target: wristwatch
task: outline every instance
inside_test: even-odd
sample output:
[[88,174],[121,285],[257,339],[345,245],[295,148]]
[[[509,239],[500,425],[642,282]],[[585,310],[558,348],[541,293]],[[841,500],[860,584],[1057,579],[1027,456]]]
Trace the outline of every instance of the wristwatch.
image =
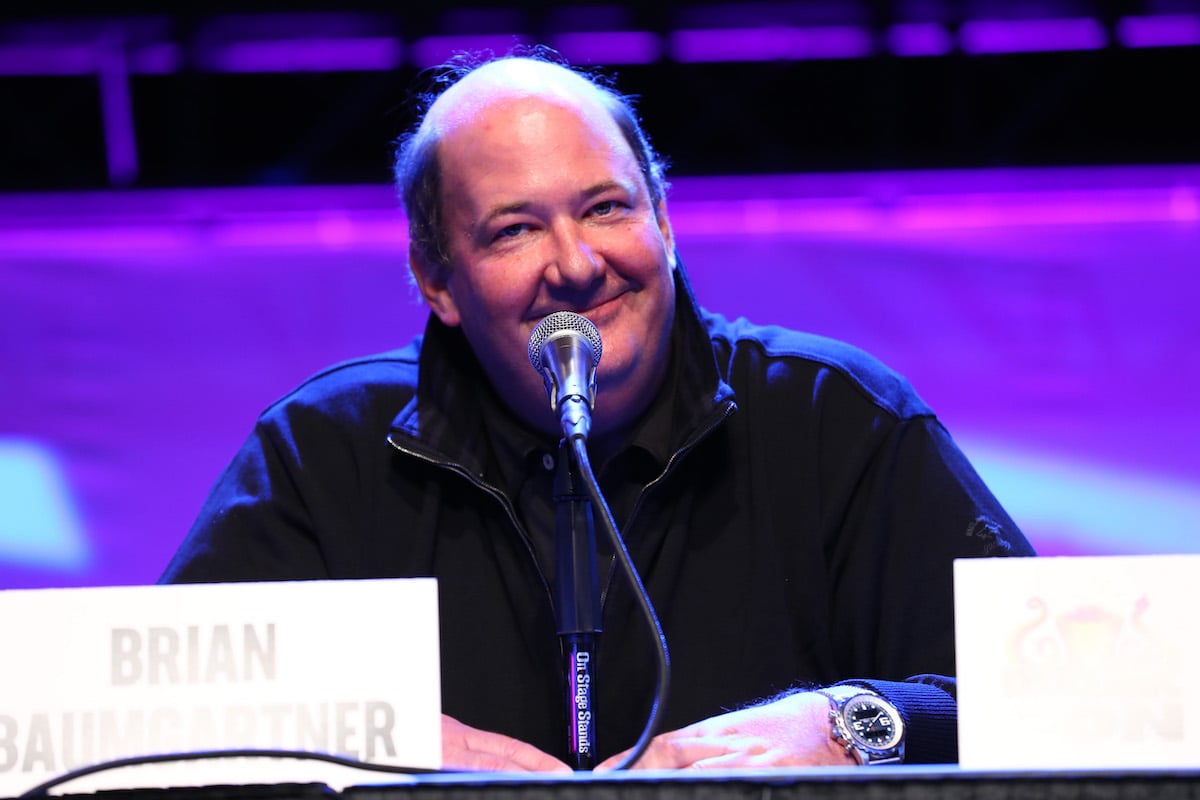
[[905,728],[903,720],[896,707],[872,690],[850,685],[834,685],[817,691],[829,699],[831,704],[830,716],[833,737],[863,765],[899,764],[903,761]]

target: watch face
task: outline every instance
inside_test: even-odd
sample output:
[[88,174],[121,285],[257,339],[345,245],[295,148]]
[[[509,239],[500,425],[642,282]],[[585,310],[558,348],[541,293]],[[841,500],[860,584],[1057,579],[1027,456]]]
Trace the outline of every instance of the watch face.
[[853,737],[864,746],[877,750],[888,750],[898,743],[900,735],[894,713],[869,696],[859,696],[847,703],[843,711],[844,717]]

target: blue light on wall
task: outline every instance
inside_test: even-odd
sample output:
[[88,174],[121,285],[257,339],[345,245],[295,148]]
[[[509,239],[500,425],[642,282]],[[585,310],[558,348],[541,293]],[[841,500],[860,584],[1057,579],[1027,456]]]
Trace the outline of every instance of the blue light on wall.
[[960,442],[979,473],[1013,518],[1028,530],[1038,531],[1038,547],[1042,555],[1077,554],[1101,555],[1197,552],[1200,542],[1194,535],[1200,524],[1200,488],[1193,482],[1169,479],[1135,469],[1088,463],[1082,458],[995,445],[967,440]]
[[86,569],[91,561],[91,554],[68,484],[58,460],[50,450],[34,441],[12,438],[0,438],[0,560],[22,565],[74,572]]

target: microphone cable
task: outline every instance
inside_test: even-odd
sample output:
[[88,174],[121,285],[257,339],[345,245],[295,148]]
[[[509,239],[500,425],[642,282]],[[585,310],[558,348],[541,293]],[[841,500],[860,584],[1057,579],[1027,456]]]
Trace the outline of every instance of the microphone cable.
[[633,586],[635,600],[655,640],[654,650],[656,673],[656,682],[653,701],[648,719],[636,744],[613,770],[628,770],[644,753],[659,728],[669,691],[670,675],[670,662],[666,639],[659,620],[638,572],[620,535],[611,511],[601,491],[588,459],[586,441],[582,436],[571,437],[572,448],[582,478],[594,507],[599,510],[603,528],[617,559]]
[[316,751],[280,749],[224,749],[141,755],[114,759],[81,767],[58,775],[35,786],[19,795],[15,800],[30,800],[47,797],[51,789],[86,776],[110,770],[147,765],[202,760],[245,758],[291,759],[319,761],[361,770],[398,774],[433,774],[441,770],[409,767],[372,762]]

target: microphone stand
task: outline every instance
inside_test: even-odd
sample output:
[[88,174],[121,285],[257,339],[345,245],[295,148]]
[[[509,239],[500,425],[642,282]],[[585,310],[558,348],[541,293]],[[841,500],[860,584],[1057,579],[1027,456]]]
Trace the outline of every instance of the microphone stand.
[[595,652],[601,619],[596,545],[591,501],[579,473],[570,439],[565,438],[560,442],[554,489],[554,500],[556,509],[556,603],[558,632],[562,645],[566,695],[568,745],[576,770],[590,770],[596,766],[596,727],[593,709]]

